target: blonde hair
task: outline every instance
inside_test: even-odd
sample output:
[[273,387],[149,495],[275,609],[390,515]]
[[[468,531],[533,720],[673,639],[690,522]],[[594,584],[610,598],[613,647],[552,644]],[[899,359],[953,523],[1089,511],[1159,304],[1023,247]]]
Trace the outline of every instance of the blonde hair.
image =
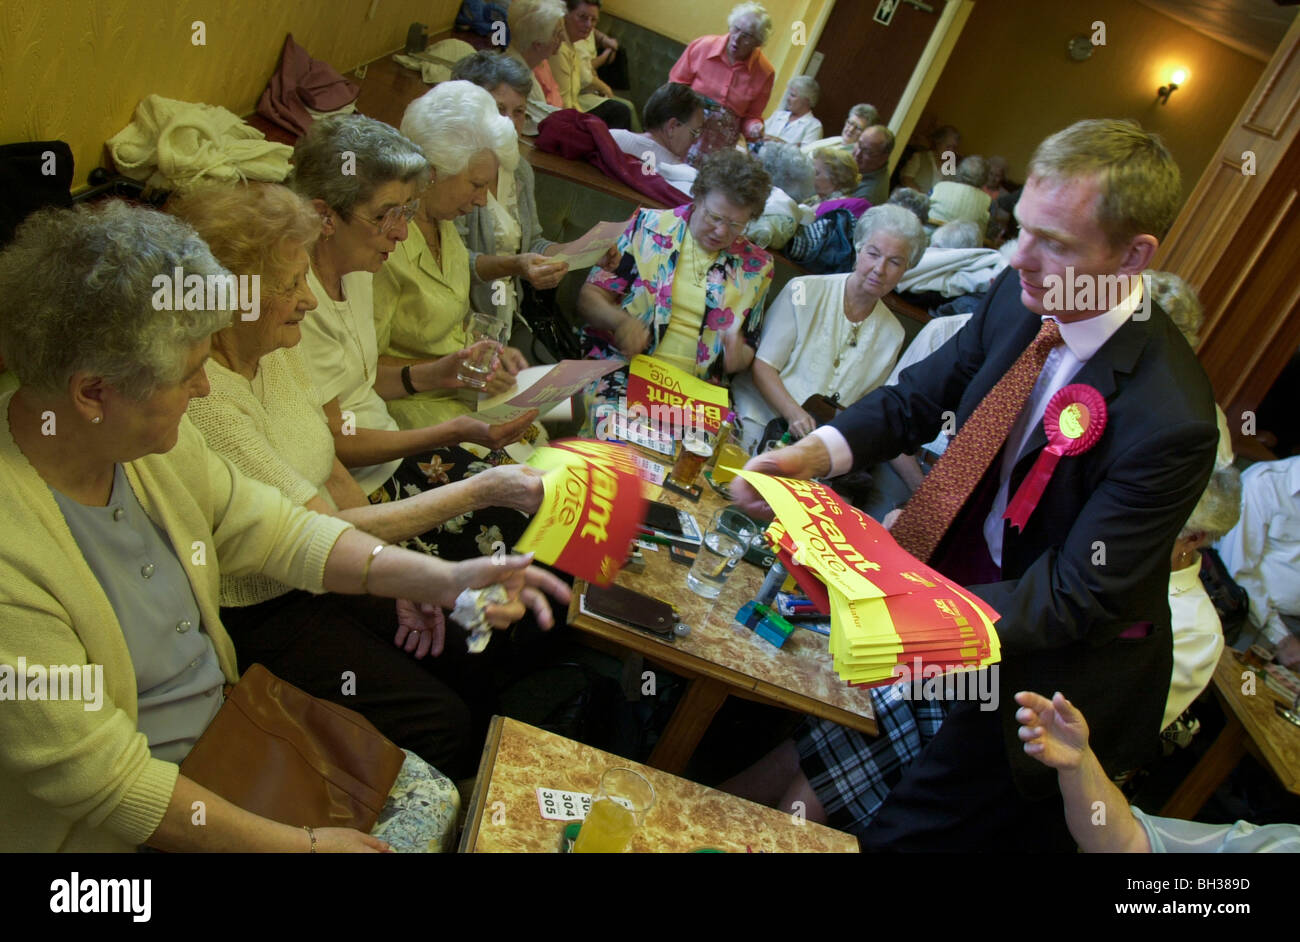
[[263,283],[263,295],[283,290],[295,263],[298,248],[310,251],[321,231],[321,219],[308,200],[283,185],[257,182],[240,185],[203,187],[169,202],[166,210],[194,227],[220,263],[236,275],[259,275]]
[[1114,246],[1118,247],[1140,233],[1162,238],[1171,226],[1182,203],[1181,181],[1178,167],[1159,135],[1145,131],[1132,120],[1092,119],[1078,122],[1044,140],[1039,146],[1029,164],[1030,175],[1057,181],[1088,176],[1096,177],[1101,193],[1097,213],[1099,224]]
[[854,189],[859,185],[861,178],[860,171],[852,155],[852,151],[832,146],[824,146],[813,152],[813,161],[820,161],[824,164],[836,190],[848,192]]

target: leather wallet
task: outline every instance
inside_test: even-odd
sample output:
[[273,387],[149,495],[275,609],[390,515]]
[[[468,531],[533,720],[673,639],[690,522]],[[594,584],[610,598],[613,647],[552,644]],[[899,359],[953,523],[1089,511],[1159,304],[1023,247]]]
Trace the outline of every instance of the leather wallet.
[[676,621],[675,613],[671,604],[614,584],[606,587],[590,585],[586,593],[586,607],[592,613],[651,633],[663,638],[672,638]]

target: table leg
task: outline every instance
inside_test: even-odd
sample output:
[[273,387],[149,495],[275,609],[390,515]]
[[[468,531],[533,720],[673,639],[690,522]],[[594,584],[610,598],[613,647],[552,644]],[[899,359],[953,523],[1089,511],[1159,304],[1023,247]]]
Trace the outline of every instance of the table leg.
[[677,706],[648,760],[650,766],[675,775],[682,771],[727,695],[726,684],[700,676],[690,682],[688,689]]
[[1209,749],[1184,780],[1160,812],[1161,816],[1191,820],[1246,753],[1246,736],[1243,725],[1231,712],[1225,710],[1226,725]]

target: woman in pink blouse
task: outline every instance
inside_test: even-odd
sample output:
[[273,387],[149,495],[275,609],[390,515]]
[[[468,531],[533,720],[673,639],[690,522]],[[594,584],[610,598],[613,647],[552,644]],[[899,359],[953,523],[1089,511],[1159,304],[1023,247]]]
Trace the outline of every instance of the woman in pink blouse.
[[692,147],[688,160],[693,166],[704,155],[720,148],[733,146],[740,134],[751,140],[761,140],[763,131],[762,116],[773,88],[775,69],[760,49],[772,30],[772,18],[761,4],[750,2],[737,5],[728,16],[728,34],[702,37],[690,43],[670,72],[670,81],[690,86],[707,101],[705,131]]

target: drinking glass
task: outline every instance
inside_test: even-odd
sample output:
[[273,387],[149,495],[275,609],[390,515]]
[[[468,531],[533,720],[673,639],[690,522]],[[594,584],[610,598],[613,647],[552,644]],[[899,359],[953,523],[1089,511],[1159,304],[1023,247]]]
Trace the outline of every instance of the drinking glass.
[[625,768],[611,768],[604,772],[587,816],[583,823],[573,848],[573,853],[623,853],[628,851],[637,830],[642,825],[656,798],[653,787],[647,779],[636,771]]
[[750,546],[759,529],[752,520],[736,508],[724,508],[713,515],[687,577],[687,585],[695,593],[705,598],[717,599],[731,572]]
[[466,317],[467,346],[471,354],[458,365],[457,379],[464,384],[477,389],[484,389],[493,371],[493,363],[502,345],[504,326],[500,320],[492,315],[473,312]]
[[671,482],[683,488],[693,487],[703,465],[712,455],[712,435],[701,430],[683,434],[681,446],[677,459],[670,473]]

